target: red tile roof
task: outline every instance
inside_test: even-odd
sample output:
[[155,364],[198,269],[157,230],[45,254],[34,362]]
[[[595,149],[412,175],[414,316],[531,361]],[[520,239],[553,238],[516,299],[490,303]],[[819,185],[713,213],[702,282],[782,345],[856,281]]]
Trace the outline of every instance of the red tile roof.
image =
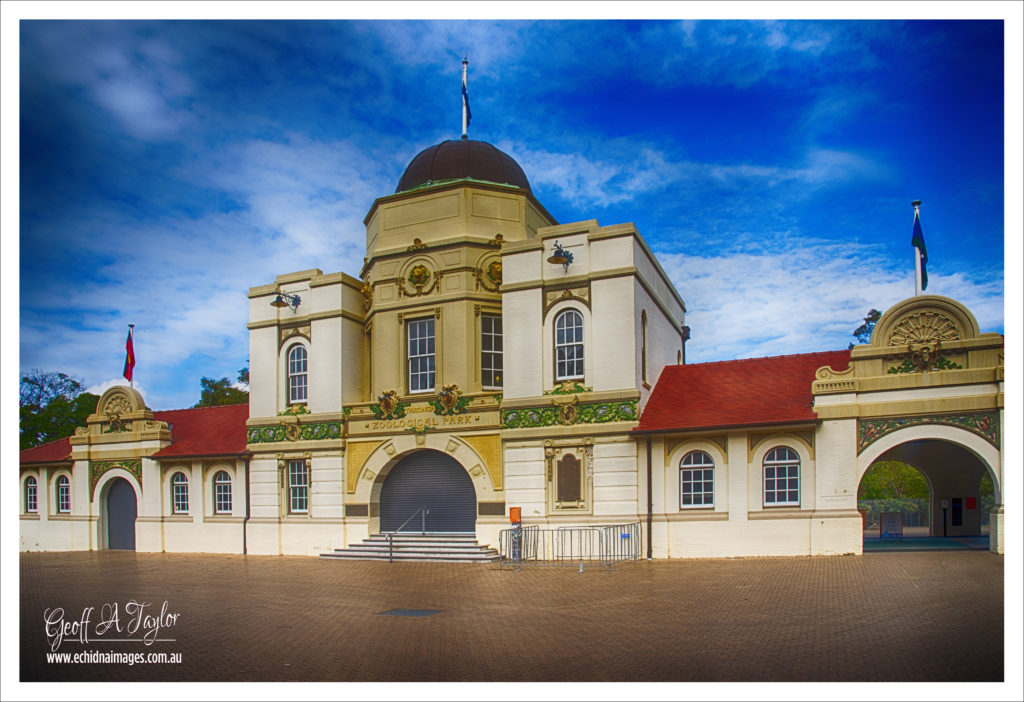
[[192,456],[211,456],[243,453],[246,449],[246,421],[249,415],[249,405],[243,404],[154,412],[155,419],[166,422],[171,426],[172,444],[153,454],[153,458]]
[[[240,454],[246,450],[246,422],[249,412],[248,404],[240,404],[189,409],[154,412],[154,420],[168,422],[172,435],[172,444],[151,455],[155,458],[197,456],[218,456]],[[20,452],[20,464],[29,464],[71,461],[71,445],[67,437]]]
[[811,385],[818,367],[829,366],[838,371],[849,367],[850,351],[836,351],[697,364],[666,366],[660,376],[635,431],[658,431],[818,421],[812,405]]
[[71,450],[69,438],[65,437],[38,446],[20,451],[20,464],[31,464],[65,462],[71,461]]

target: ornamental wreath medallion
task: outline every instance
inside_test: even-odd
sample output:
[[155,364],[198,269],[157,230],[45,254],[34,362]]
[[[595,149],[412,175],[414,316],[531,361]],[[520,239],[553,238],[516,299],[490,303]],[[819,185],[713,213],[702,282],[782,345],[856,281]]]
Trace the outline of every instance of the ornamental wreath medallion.
[[413,297],[422,295],[432,291],[440,279],[442,274],[439,272],[432,273],[428,267],[422,263],[418,263],[412,267],[405,279],[410,284],[413,286],[414,290],[410,290],[405,287],[405,283],[401,277],[396,280],[399,290],[400,296],[406,296]]
[[502,265],[500,261],[492,261],[487,268],[486,274],[491,281],[496,285],[500,286],[502,281]]
[[405,416],[405,405],[399,401],[397,391],[393,390],[388,390],[378,397],[378,404],[375,406],[371,406],[371,410],[376,418],[384,420],[400,418]]
[[456,415],[465,412],[469,402],[469,398],[461,397],[462,392],[455,383],[444,387],[439,393],[438,399],[430,402],[437,415]]
[[418,289],[426,285],[430,279],[430,273],[426,266],[422,264],[418,264],[412,268],[408,277],[409,282]]

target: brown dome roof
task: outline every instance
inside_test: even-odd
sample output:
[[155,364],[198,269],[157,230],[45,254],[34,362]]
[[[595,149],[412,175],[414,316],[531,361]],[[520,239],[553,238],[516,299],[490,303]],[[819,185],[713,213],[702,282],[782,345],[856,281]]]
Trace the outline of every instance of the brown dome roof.
[[414,158],[406,169],[396,189],[396,193],[405,191],[434,182],[469,179],[511,185],[529,191],[530,187],[524,171],[515,160],[489,143],[467,139],[459,140],[448,140],[423,150]]

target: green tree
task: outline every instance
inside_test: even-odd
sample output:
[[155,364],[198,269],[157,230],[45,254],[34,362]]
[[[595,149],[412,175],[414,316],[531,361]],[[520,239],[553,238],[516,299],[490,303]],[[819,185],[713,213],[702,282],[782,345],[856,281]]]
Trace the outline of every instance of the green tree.
[[[249,393],[234,386],[228,378],[215,379],[204,376],[201,380],[201,400],[193,407],[202,407],[237,404],[248,402]],[[245,367],[238,372],[238,383],[247,385],[249,376],[248,367]]]
[[[879,310],[872,308],[865,317],[863,324],[853,331],[852,335],[857,339],[860,344],[868,344],[875,326],[882,314]],[[851,350],[854,346],[852,342],[849,346]]]
[[880,461],[873,464],[865,473],[861,481],[858,491],[858,500],[874,500],[896,498],[927,499],[929,495],[928,485],[923,475],[915,468],[899,461]]
[[84,426],[89,415],[95,412],[100,397],[85,392],[81,380],[63,373],[49,372],[34,369],[20,379],[19,444],[21,450],[72,435],[77,427]]

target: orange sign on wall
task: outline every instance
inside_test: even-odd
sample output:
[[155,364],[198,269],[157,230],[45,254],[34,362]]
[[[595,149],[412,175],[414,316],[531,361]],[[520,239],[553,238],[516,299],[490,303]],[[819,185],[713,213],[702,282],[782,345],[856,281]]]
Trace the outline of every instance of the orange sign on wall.
[[517,523],[521,522],[521,507],[510,507],[510,523]]

